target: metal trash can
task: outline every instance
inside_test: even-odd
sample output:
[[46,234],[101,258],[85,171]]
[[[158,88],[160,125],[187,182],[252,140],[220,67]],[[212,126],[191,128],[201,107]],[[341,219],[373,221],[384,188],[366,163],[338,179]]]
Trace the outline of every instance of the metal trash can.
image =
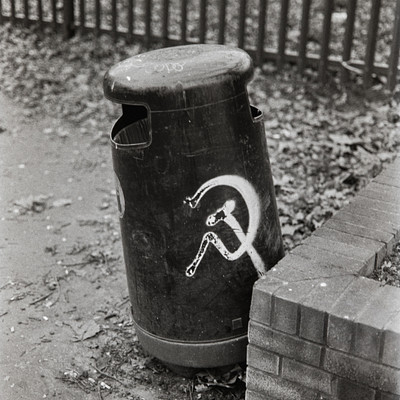
[[112,129],[111,140],[124,254],[134,323],[139,340],[147,351],[165,363],[183,367],[203,368],[224,366],[244,361],[246,356],[247,333],[252,287],[256,279],[283,257],[283,248],[261,111],[249,105],[246,85],[254,73],[251,58],[242,50],[219,45],[189,45],[160,49],[132,57],[115,65],[104,76],[104,91],[107,99],[122,104],[122,115]]

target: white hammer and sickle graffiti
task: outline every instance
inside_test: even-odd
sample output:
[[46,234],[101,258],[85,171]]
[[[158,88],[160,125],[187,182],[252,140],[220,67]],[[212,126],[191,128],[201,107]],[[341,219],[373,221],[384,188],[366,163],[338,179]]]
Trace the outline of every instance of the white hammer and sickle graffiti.
[[238,260],[245,252],[249,255],[260,277],[266,272],[264,262],[253,246],[253,242],[256,236],[260,221],[260,203],[258,195],[251,184],[242,177],[234,175],[224,175],[212,179],[204,183],[196,192],[192,197],[187,197],[184,202],[192,208],[196,207],[204,195],[211,189],[218,186],[226,186],[231,187],[237,190],[243,198],[248,209],[249,219],[247,232],[245,233],[237,220],[232,213],[236,206],[235,200],[227,200],[223,206],[214,213],[208,216],[206,223],[207,226],[213,226],[222,221],[226,223],[233,231],[241,243],[237,250],[233,252],[229,251],[216,233],[210,231],[205,233],[203,237],[198,251],[193,261],[186,269],[186,275],[190,277],[194,276],[199,265],[203,258],[210,243],[214,245],[224,258],[230,261]]

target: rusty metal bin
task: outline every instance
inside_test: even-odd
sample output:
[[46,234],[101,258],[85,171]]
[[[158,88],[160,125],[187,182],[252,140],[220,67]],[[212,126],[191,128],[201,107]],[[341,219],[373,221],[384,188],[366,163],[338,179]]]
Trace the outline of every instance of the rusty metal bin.
[[246,85],[254,73],[251,58],[243,50],[217,45],[190,45],[157,50],[135,56],[119,63],[108,71],[104,80],[104,93],[109,100],[122,104],[122,115],[112,129],[111,141],[126,271],[135,328],[141,344],[148,352],[168,364],[196,368],[224,366],[245,360],[250,303],[253,283],[283,256],[283,248],[261,111],[249,105]]

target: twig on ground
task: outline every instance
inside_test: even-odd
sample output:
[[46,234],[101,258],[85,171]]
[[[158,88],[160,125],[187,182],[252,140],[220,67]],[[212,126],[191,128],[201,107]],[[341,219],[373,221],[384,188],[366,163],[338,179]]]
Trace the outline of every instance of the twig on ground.
[[96,371],[100,374],[104,376],[114,380],[119,383],[125,387],[126,387],[126,384],[122,382],[122,381],[117,378],[102,371],[95,366],[93,366]]
[[49,292],[49,293],[35,300],[28,304],[30,305],[34,305],[40,302],[45,300],[52,295],[53,292]]

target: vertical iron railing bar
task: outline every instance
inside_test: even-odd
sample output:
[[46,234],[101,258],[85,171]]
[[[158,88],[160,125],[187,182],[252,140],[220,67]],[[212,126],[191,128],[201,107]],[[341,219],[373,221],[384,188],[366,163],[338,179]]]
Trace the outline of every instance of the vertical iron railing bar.
[[246,16],[247,0],[240,0],[239,16],[238,29],[238,47],[243,49],[245,46],[246,23]]
[[16,13],[15,0],[10,0],[11,12],[11,24],[13,24],[14,25],[16,21]]
[[151,16],[152,8],[152,0],[146,0],[145,8],[145,46],[148,50],[149,49],[151,45],[152,33],[152,25],[151,27],[152,20]]
[[200,43],[205,43],[206,39],[207,16],[207,0],[201,0],[200,3],[200,8],[199,29],[199,39]]
[[170,0],[163,0],[162,23],[162,31],[163,45],[167,47],[169,36],[169,10]]
[[74,35],[75,30],[74,9],[74,2],[71,0],[63,0],[63,19],[62,23],[63,29],[63,39],[66,40],[70,38]]
[[57,31],[57,2],[56,0],[52,0],[51,2],[52,20],[52,27],[53,31]]
[[101,4],[100,0],[95,0],[95,36],[98,37],[100,36],[101,32]]
[[224,44],[225,42],[226,19],[226,14],[227,0],[219,0],[219,5],[218,16],[219,24],[218,39],[218,43],[220,44]]
[[349,77],[349,71],[346,67],[347,63],[351,58],[351,54],[352,48],[356,14],[357,0],[347,0],[347,17],[345,27],[345,32],[343,42],[343,51],[342,55],[343,67],[341,70],[341,82],[344,83],[348,81]]
[[286,38],[288,22],[289,0],[281,0],[280,23],[279,28],[278,47],[277,64],[278,70],[281,70],[284,64],[285,58]]
[[24,0],[23,5],[24,3],[24,23],[25,27],[28,27],[29,25],[29,0]]
[[321,44],[320,55],[319,70],[318,75],[319,73],[319,78],[321,82],[326,82],[326,75],[328,67],[329,48],[331,32],[332,13],[333,13],[334,0],[325,0],[324,11],[324,15],[322,35]]
[[371,86],[375,55],[379,22],[381,5],[381,0],[372,0],[371,5],[370,19],[368,29],[367,44],[365,57],[364,80],[364,88]]
[[264,46],[267,15],[267,6],[268,0],[260,0],[260,3],[258,19],[258,32],[257,39],[256,58],[256,62],[257,66],[261,66],[263,64],[264,56]]
[[181,17],[180,26],[181,42],[182,44],[186,44],[187,40],[187,36],[186,38],[187,32],[187,1],[185,0],[181,0]]
[[79,10],[80,18],[79,17],[80,23],[79,21],[80,27],[80,33],[83,34],[85,29],[86,12],[85,5],[85,0],[80,0],[79,6]]
[[37,7],[38,21],[39,31],[42,32],[43,32],[44,28],[43,19],[43,7],[42,0],[37,0]]
[[118,37],[117,36],[117,0],[112,0],[111,3],[111,24],[112,38],[114,42],[116,42]]
[[128,41],[131,42],[133,41],[134,25],[134,6],[135,8],[134,0],[128,0],[127,20],[128,24]]
[[307,45],[309,30],[310,14],[311,4],[311,0],[303,0],[302,5],[302,12],[301,23],[299,43],[298,58],[298,70],[300,74],[303,74],[306,65]]
[[397,0],[396,5],[395,14],[395,18],[393,30],[393,34],[391,47],[391,51],[389,61],[387,84],[389,90],[392,91],[395,89],[397,81],[399,77],[398,69],[399,61],[400,39],[400,0]]

